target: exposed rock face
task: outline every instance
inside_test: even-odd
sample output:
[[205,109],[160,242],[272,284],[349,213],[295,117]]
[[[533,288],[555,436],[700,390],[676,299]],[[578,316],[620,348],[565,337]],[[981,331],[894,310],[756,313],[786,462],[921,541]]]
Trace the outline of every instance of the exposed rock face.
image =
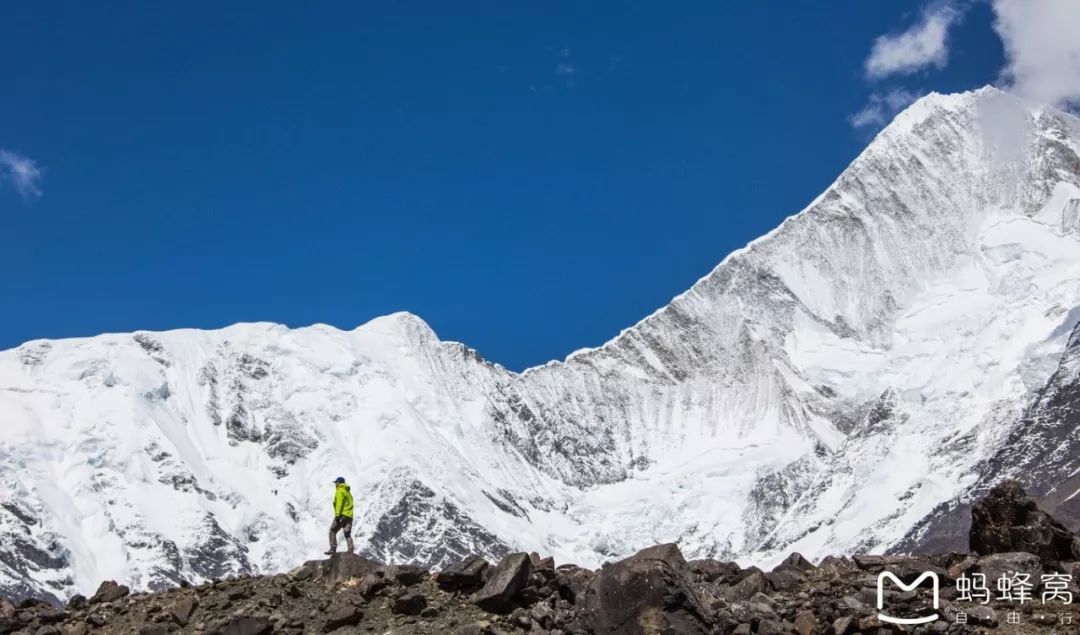
[[709,633],[712,620],[710,611],[703,605],[692,582],[689,566],[676,545],[668,544],[645,549],[626,559],[604,567],[596,573],[586,593],[583,604],[585,623],[596,633],[625,633],[631,635],[663,632],[694,633]]
[[989,494],[973,506],[970,534],[970,551],[983,555],[1011,552],[1028,552],[1047,562],[1072,561],[1080,560],[1080,540],[1049,514],[1040,510],[1017,481],[1005,481],[991,490]]

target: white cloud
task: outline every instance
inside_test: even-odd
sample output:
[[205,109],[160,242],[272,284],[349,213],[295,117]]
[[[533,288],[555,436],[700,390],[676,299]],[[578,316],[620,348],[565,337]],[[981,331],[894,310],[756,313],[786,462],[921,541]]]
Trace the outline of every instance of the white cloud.
[[[948,34],[950,27],[961,17],[961,12],[950,4],[940,3],[924,9],[919,21],[906,31],[898,34],[890,34],[879,36],[875,41],[870,54],[865,63],[866,75],[873,80],[896,74],[909,74],[929,66],[943,67],[948,61]],[[1032,0],[1020,0],[1026,2]]]
[[569,63],[564,62],[556,65],[555,71],[557,75],[562,76],[573,76],[576,71],[575,67]]
[[897,88],[886,92],[872,94],[863,109],[849,117],[850,124],[856,128],[872,127],[876,128],[884,125],[898,113],[917,99],[920,95],[914,92],[901,88]]
[[1001,76],[1009,89],[1023,97],[1055,105],[1080,107],[1080,0],[993,0],[996,17],[995,28],[1003,41],[1007,60]]
[[42,177],[42,172],[35,161],[27,157],[0,148],[0,180],[10,183],[23,198],[38,198],[42,193],[39,185]]

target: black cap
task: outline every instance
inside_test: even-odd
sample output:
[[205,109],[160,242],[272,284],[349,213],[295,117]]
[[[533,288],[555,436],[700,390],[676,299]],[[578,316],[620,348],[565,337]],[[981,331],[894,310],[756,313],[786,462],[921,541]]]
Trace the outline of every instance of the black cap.
[[344,478],[339,476],[334,481],[335,484],[341,483],[345,483],[345,479]]

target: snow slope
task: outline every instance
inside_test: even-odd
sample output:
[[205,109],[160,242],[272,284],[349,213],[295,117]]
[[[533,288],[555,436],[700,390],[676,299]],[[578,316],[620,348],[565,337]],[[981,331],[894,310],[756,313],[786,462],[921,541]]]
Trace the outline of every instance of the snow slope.
[[927,96],[903,112],[810,206],[724,261],[671,303],[601,346],[515,375],[460,344],[442,341],[416,316],[395,313],[346,332],[322,325],[293,330],[274,324],[243,324],[216,331],[185,330],[27,343],[0,356],[0,593],[62,596],[114,577],[144,588],[291,566],[323,550],[334,476],[347,476],[358,501],[357,544],[378,559],[440,565],[472,551],[495,557],[512,549],[537,550],[590,566],[649,544],[678,540],[689,554],[770,563],[795,548],[807,555],[918,545],[941,505],[968,496],[1006,443],[1023,438],[1033,405],[1062,383],[1062,355],[1080,314],[1080,121],[987,87],[971,93]]

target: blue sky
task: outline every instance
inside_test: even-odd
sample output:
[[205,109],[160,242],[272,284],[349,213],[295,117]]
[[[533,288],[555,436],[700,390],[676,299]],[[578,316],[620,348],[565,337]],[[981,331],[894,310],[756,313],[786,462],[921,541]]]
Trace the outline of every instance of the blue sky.
[[[1007,62],[988,2],[952,5],[852,0],[839,2],[284,3],[114,3],[106,11],[89,3],[8,3],[0,20],[0,163],[3,248],[0,252],[0,349],[25,341],[141,329],[214,328],[240,321],[273,321],[298,326],[321,322],[349,329],[381,314],[407,309],[426,319],[443,339],[462,340],[492,360],[518,370],[604,341],[682,292],[728,254],[802,208],[832,181],[894,110],[925,91],[951,92],[998,81]],[[937,18],[945,19],[942,42],[934,42]],[[869,65],[872,50],[886,67]]]

